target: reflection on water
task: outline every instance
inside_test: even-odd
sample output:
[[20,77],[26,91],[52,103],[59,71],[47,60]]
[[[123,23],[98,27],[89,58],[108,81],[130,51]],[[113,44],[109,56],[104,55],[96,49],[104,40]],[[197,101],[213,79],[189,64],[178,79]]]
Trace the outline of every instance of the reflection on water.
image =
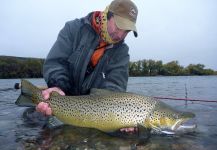
[[[93,149],[132,150],[136,149],[141,150],[171,150],[187,150],[191,149],[206,150],[216,150],[217,144],[217,103],[188,102],[186,107],[184,101],[178,101],[164,100],[164,102],[178,109],[185,111],[190,111],[195,113],[198,126],[197,130],[195,132],[187,134],[171,136],[154,135],[142,137],[139,135],[133,135],[115,136],[106,134],[94,129],[80,128],[66,125],[53,129],[47,129],[44,123],[48,118],[41,116],[39,118],[37,113],[35,114],[25,108],[17,107],[14,103],[20,93],[20,90],[17,91],[13,89],[14,83],[20,80],[0,80],[0,150],[9,149],[79,149]],[[210,77],[157,77],[135,78],[130,78],[129,82],[128,91],[129,91],[149,96],[155,96],[176,97],[181,98],[185,97],[184,85],[187,84],[188,98],[215,100],[217,100],[217,95],[216,91],[217,87],[217,76],[212,76]],[[44,85],[44,80],[36,79],[31,81],[37,85]]]
[[56,129],[50,130],[44,130],[38,138],[34,140],[29,141],[29,140],[24,141],[24,144],[25,148],[33,149],[40,148],[44,149],[48,148],[53,149],[77,149],[75,148],[84,149],[117,149],[126,148],[135,149],[136,145],[140,143],[140,141],[136,139],[122,138],[111,136],[94,129],[83,128],[79,128],[70,126],[63,126]]
[[46,149],[46,148],[53,149],[100,149],[98,150],[105,149],[111,150],[116,149],[157,149],[155,150],[162,149],[166,150],[171,149],[189,149],[190,146],[193,149],[197,148],[202,149],[206,149],[202,144],[198,145],[196,137],[199,136],[195,133],[190,135],[185,135],[181,137],[175,136],[153,136],[147,140],[147,138],[143,141],[136,138],[123,138],[111,136],[94,129],[80,128],[69,126],[61,126],[63,127],[51,130],[45,130],[41,132],[40,136],[34,139],[27,139],[23,141],[23,146],[26,149],[39,149],[37,148]]

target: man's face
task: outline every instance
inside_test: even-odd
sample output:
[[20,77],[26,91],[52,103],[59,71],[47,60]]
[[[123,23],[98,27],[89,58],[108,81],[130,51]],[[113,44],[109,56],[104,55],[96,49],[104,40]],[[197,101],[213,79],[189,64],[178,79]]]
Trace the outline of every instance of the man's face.
[[129,31],[121,29],[119,29],[116,25],[114,18],[115,17],[111,17],[108,21],[107,27],[108,31],[109,34],[113,41],[120,41],[124,39],[127,35]]

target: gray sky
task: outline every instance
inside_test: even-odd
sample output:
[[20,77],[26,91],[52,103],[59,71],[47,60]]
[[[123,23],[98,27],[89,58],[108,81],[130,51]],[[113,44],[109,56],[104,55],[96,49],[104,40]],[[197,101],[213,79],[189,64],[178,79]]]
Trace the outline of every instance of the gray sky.
[[[179,60],[180,65],[185,66],[191,63],[195,64],[202,63],[208,68],[217,70],[217,0],[133,0],[138,7],[139,13],[137,22],[138,38],[134,38],[133,33],[131,33],[127,36],[126,41],[130,48],[130,56],[131,61],[146,59],[161,60],[165,63],[175,60]],[[97,10],[103,10],[112,1],[108,0],[46,0],[0,0],[0,55],[18,56],[25,57],[34,57],[45,58],[56,39],[58,33],[65,23],[67,21],[86,16],[89,12]]]

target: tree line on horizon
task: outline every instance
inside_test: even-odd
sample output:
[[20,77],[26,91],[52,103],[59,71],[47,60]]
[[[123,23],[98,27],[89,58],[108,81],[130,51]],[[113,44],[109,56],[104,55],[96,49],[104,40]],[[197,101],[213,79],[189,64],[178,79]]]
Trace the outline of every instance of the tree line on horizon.
[[205,69],[205,65],[201,64],[190,64],[186,67],[181,66],[178,61],[172,61],[165,64],[163,64],[163,62],[161,60],[157,61],[151,59],[147,60],[146,59],[137,61],[133,62],[130,62],[129,67],[129,72],[130,76],[180,76],[199,75],[217,75],[217,71],[215,71],[211,69]]
[[[143,59],[145,60],[133,61],[135,62],[130,62],[129,67],[129,75],[132,76],[174,76],[195,75],[217,75],[217,71],[215,71],[211,69],[205,69],[205,65],[201,64],[191,64],[186,67],[180,66],[178,62],[179,61],[172,61],[168,63],[164,64],[163,63],[162,61],[157,61],[149,59],[149,60]],[[44,59],[34,58],[13,57],[11,56],[0,56],[0,79],[19,78],[41,78],[43,77],[42,73],[42,69],[44,61]]]
[[44,61],[44,59],[34,58],[15,57],[8,56],[0,56],[0,77],[1,79],[16,78],[41,78],[43,77],[42,73],[42,69]]

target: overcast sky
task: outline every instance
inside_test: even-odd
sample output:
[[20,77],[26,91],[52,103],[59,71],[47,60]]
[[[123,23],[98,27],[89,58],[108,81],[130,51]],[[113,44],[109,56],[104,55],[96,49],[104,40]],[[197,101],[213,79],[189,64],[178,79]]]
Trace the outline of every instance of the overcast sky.
[[[161,60],[165,63],[175,60],[178,60],[180,65],[185,67],[189,64],[196,64],[200,63],[211,69],[217,70],[217,0],[133,0],[138,7],[139,13],[137,22],[138,38],[134,37],[132,32],[127,36],[126,41],[130,48],[130,57],[131,61],[146,59]],[[100,10],[104,10],[105,6],[109,5],[110,0],[25,0],[0,0],[0,55],[18,56],[25,57],[32,57],[45,58],[56,39],[60,29],[64,26],[65,22],[71,20],[85,16],[91,11]]]

